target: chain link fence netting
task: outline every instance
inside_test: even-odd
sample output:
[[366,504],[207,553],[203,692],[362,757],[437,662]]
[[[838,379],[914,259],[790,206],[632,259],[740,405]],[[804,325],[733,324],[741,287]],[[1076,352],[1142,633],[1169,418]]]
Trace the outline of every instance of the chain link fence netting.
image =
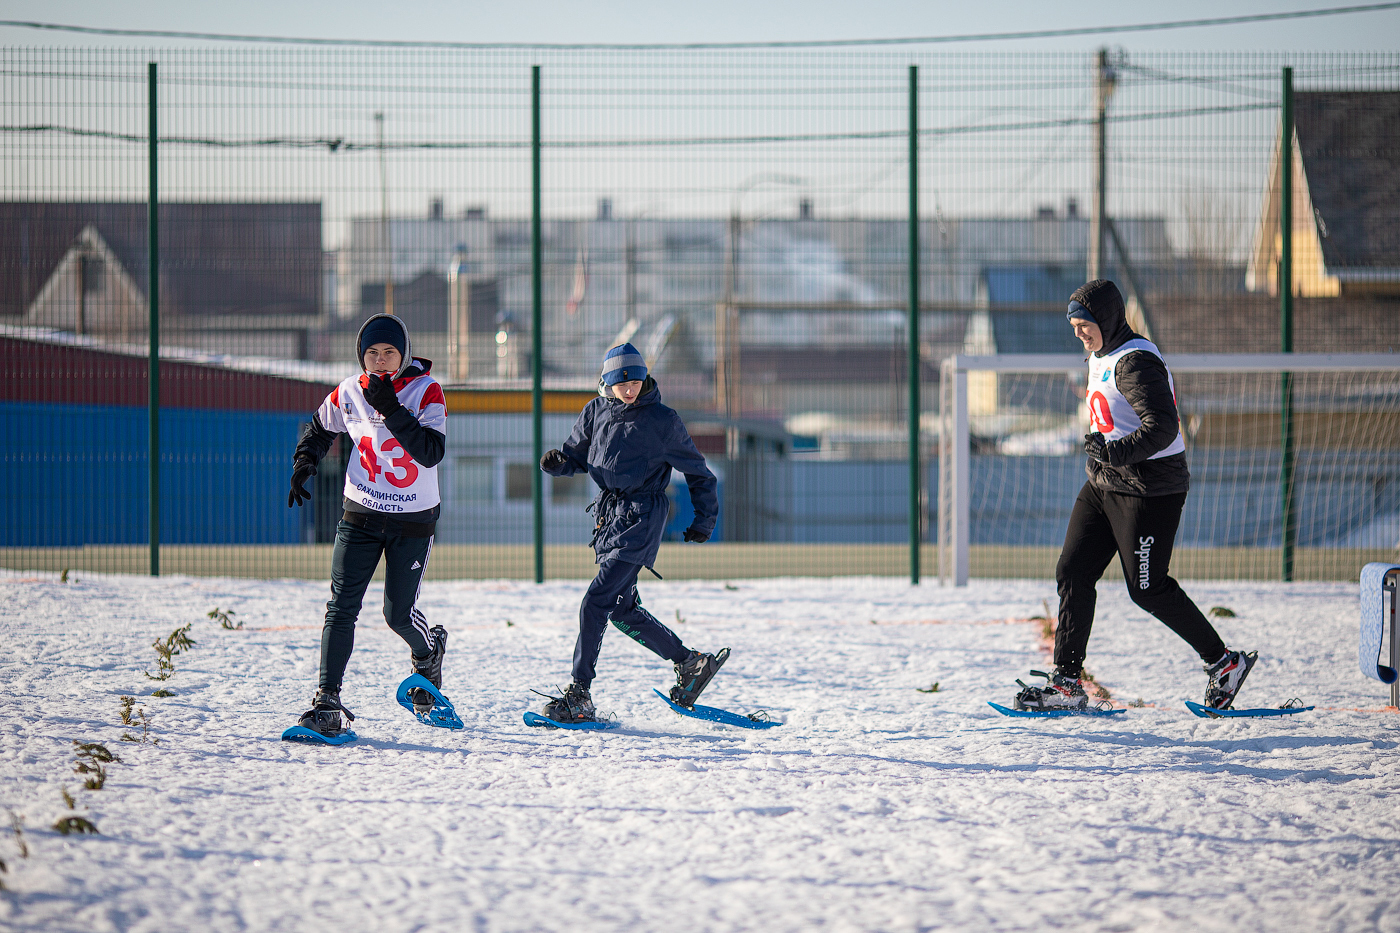
[[[1138,323],[1168,354],[1277,352],[1280,338],[1278,259],[1281,68],[1292,65],[1295,91],[1294,348],[1300,352],[1392,352],[1400,343],[1400,54],[934,53],[843,51],[366,50],[277,48],[210,50],[9,49],[0,54],[4,192],[0,225],[0,338],[6,350],[0,399],[11,435],[0,457],[13,484],[0,561],[9,571],[150,571],[149,63],[156,63],[160,378],[158,522],[163,573],[326,577],[349,446],[333,448],[314,480],[309,508],[286,507],[291,456],[300,428],[335,384],[357,373],[355,334],[368,315],[392,310],[447,391],[448,453],[438,472],[443,501],[430,577],[531,577],[536,547],[531,348],[540,339],[544,446],[557,446],[595,390],[603,352],[622,341],[636,345],[721,481],[721,520],[712,544],[681,545],[691,506],[677,476],[659,569],[667,578],[910,573],[910,507],[917,508],[924,568],[936,567],[939,365],[952,354],[1075,353],[1063,306],[1093,270],[1120,283]],[[1082,476],[1083,377],[972,373],[971,398],[979,575],[1043,575]],[[1276,576],[1270,486],[1274,379],[1178,379],[1193,464],[1205,478],[1238,463],[1240,481],[1208,484],[1181,530],[1192,576]],[[1330,518],[1299,546],[1350,550],[1307,576],[1353,575],[1367,555],[1391,556],[1400,537],[1400,399],[1389,376],[1344,385],[1321,375],[1297,386],[1316,425],[1357,422],[1344,430],[1307,429],[1311,495]],[[547,577],[591,576],[591,481],[546,477],[541,492]],[[533,333],[532,66],[539,66],[542,327]],[[917,66],[919,257],[909,257],[910,65]],[[919,366],[909,366],[910,268],[919,275]],[[910,378],[921,387],[920,438],[910,444]],[[912,449],[922,488],[910,492]]]

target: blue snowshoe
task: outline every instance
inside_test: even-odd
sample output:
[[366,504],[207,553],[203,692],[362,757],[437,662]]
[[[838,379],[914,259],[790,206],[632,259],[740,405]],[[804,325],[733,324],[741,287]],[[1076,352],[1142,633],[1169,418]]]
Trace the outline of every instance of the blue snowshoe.
[[414,714],[419,721],[427,725],[455,730],[464,728],[464,724],[458,716],[452,703],[440,690],[421,674],[415,673],[401,682],[396,692],[396,699],[399,704]]

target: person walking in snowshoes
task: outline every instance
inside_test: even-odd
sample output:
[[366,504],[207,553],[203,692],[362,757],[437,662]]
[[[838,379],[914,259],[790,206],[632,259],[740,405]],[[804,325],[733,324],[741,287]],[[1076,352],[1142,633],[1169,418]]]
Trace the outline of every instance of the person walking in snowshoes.
[[1201,656],[1208,678],[1204,706],[1228,710],[1258,656],[1231,649],[1167,571],[1190,480],[1172,378],[1157,347],[1128,327],[1122,296],[1113,281],[1094,279],[1072,294],[1066,316],[1089,356],[1087,400],[1093,432],[1084,436],[1088,478],[1075,501],[1056,571],[1059,605],[1054,651],[1055,668],[1044,685],[1023,686],[1014,701],[1017,710],[1086,709],[1089,700],[1080,681],[1095,611],[1096,584],[1116,553],[1132,600],[1184,639]]
[[728,657],[727,647],[714,655],[687,649],[678,635],[643,608],[635,582],[643,566],[652,572],[670,508],[666,492],[674,468],[685,476],[696,516],[683,537],[686,542],[705,543],[714,531],[718,511],[717,482],[677,413],[662,403],[660,391],[641,354],[630,344],[621,344],[605,353],[597,397],[584,407],[562,449],[551,449],[541,458],[540,469],[553,476],[569,476],[586,471],[600,491],[590,507],[596,520],[592,541],[598,571],[582,600],[570,685],[545,705],[541,715],[560,723],[597,721],[590,690],[608,621],[644,647],[675,665],[676,683],[669,693],[674,703],[690,708]]
[[[384,613],[387,623],[410,647],[412,669],[439,689],[448,633],[441,625],[430,627],[416,603],[432,549],[441,504],[436,468],[444,456],[446,441],[446,408],[443,390],[431,373],[431,361],[412,357],[408,331],[400,318],[382,312],[367,319],[358,332],[357,353],[363,373],[340,382],[316,411],[296,447],[288,506],[300,505],[311,498],[305,484],[340,433],[349,434],[354,449],[346,470],[342,515],[337,528],[331,568],[331,592],[322,633],[319,681],[312,708],[302,715],[299,725],[329,738],[343,734],[353,716],[341,703],[342,680],[354,645],[354,629],[368,585],[382,557],[385,563]],[[433,697],[419,687],[410,695],[416,712],[424,715],[433,708]]]

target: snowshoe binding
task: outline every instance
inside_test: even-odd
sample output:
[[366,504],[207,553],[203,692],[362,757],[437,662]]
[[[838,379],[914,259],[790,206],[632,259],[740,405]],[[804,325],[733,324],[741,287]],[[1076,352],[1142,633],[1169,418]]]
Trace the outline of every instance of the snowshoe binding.
[[314,698],[312,708],[301,715],[297,724],[287,729],[282,736],[283,740],[330,744],[343,744],[356,738],[355,733],[349,729],[348,722],[354,722],[355,715],[341,704],[338,692],[318,691]]
[[1209,678],[1204,700],[1204,706],[1218,710],[1229,710],[1244,681],[1257,661],[1257,651],[1245,653],[1228,649],[1224,656],[1213,664],[1204,669]]
[[1088,708],[1089,700],[1079,677],[1066,675],[1056,669],[1053,673],[1031,670],[1030,675],[1046,678],[1047,684],[1030,686],[1018,678],[1016,682],[1022,689],[1014,699],[1014,709],[1020,711],[1053,711],[1057,710],[1082,711]]
[[675,664],[677,683],[670,689],[670,698],[672,702],[687,709],[693,709],[695,703],[708,684],[729,657],[730,649],[726,647],[714,654],[691,651],[686,659]]
[[[446,649],[447,633],[442,625],[431,627],[429,634],[433,636],[432,649],[426,658],[412,657],[413,672],[422,676],[440,691],[441,685],[442,664]],[[435,698],[426,689],[414,688],[408,692],[415,711],[420,717],[431,712],[435,704]]]
[[548,700],[542,711],[544,717],[556,723],[565,724],[598,722],[598,717],[588,688],[574,681],[563,691],[561,696],[550,696],[542,693]]

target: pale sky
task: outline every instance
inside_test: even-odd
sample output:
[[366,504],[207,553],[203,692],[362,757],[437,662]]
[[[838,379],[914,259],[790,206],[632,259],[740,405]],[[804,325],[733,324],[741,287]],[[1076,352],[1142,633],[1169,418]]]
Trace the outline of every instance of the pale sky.
[[[244,0],[236,4],[92,0],[0,0],[0,18],[100,27],[307,37],[538,43],[730,42],[929,36],[1154,22],[1320,8],[1342,0],[1125,2],[915,2],[911,0],[701,0],[694,2],[543,0],[516,3]],[[669,149],[561,150],[547,154],[547,208],[558,216],[589,216],[603,196],[624,216],[722,216],[738,202],[752,216],[791,214],[800,197],[811,197],[820,216],[899,216],[906,206],[904,137],[836,145]],[[908,46],[937,84],[934,57],[972,52],[968,93],[925,100],[927,127],[1082,117],[1093,107],[1088,75],[1093,50],[1104,45],[1143,55],[1155,51],[1391,52],[1400,47],[1400,9],[1278,22],[1031,40]],[[181,70],[201,65],[166,55],[165,132],[221,137],[301,135],[372,142],[374,113],[385,109],[387,139],[527,138],[528,51],[493,57],[519,66],[513,91],[477,89],[445,108],[429,56],[368,57],[374,68],[342,63],[335,80],[357,86],[331,96],[285,92],[271,108],[253,87],[223,87],[217,106],[203,107],[199,82],[181,84]],[[647,55],[621,57],[637,67],[609,87],[606,112],[566,96],[589,81],[606,83],[617,69],[603,60],[549,85],[549,138],[679,136],[716,133],[753,135],[774,119],[788,131],[899,130],[906,120],[899,47],[884,47],[878,63],[833,55],[825,64],[877,96],[867,111],[845,99],[756,98],[717,117],[701,98],[677,96],[673,110],[651,108],[635,88],[658,79]],[[1168,215],[1206,211],[1232,229],[1245,230],[1257,204],[1274,131],[1271,112],[1126,125],[1114,129],[1113,197],[1123,210]],[[920,187],[931,214],[1016,216],[1090,195],[1089,130],[1048,125],[1043,129],[927,141]],[[304,150],[194,150],[176,147],[167,155],[162,182],[170,197],[319,199],[328,223],[379,212],[381,175],[372,155]],[[528,208],[528,162],[517,149],[444,154],[406,151],[392,156],[385,176],[391,213],[417,217],[439,195],[453,216],[477,204],[497,215],[524,216]],[[144,153],[127,143],[94,143],[34,136],[11,143],[9,185],[34,197],[140,197],[146,185]],[[146,93],[138,79],[81,91],[35,84],[14,83],[15,121],[142,131]],[[1258,102],[1273,96],[1284,56],[1246,58],[1266,78],[1208,87],[1128,77],[1113,102],[1121,112]],[[66,48],[230,48],[231,43],[100,36],[0,27],[6,48],[38,48],[39,61]],[[686,75],[716,92],[726,71],[696,58]],[[1069,52],[1083,64],[1011,56],[1003,63],[986,52]],[[766,173],[801,177],[802,185],[752,184]],[[1189,54],[1164,59],[1174,72],[1196,69]],[[279,63],[295,46],[265,46]],[[143,71],[140,51],[123,66]],[[1038,82],[1059,90],[1014,90]]]
[[[392,4],[377,0],[287,3],[283,0],[243,0],[235,5],[146,0],[115,4],[107,0],[0,0],[0,18],[104,27],[347,38],[531,42],[669,42],[834,39],[940,35],[1168,21],[1340,6],[1340,0],[1289,2],[1183,0],[1170,4],[1132,0],[1109,4],[1070,0],[1058,3],[987,0],[973,4],[922,2],[914,0],[703,0],[699,2],[540,0],[510,3],[427,0]],[[1390,50],[1400,45],[1399,9],[1298,20],[1114,35],[960,44],[947,49],[1087,49],[1106,44],[1133,50]],[[155,41],[0,28],[0,42],[7,46],[154,45]],[[174,40],[171,44],[193,46],[191,40]]]

